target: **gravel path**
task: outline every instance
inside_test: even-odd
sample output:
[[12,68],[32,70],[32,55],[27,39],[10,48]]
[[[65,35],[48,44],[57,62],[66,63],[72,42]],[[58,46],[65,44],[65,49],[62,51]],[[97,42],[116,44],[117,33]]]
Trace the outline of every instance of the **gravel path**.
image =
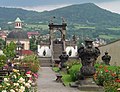
[[37,81],[38,88],[38,92],[81,92],[77,89],[63,86],[62,83],[58,83],[55,81],[56,77],[55,75],[56,75],[54,71],[52,71],[51,67],[41,67],[41,68],[38,73],[39,73],[39,77]]

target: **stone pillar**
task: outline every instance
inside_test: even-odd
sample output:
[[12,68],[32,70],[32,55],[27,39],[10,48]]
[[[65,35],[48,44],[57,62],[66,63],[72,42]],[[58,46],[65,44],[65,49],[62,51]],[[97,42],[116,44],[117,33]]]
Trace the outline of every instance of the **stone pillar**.
[[67,24],[63,21],[62,25],[62,29],[61,32],[62,30],[62,35],[63,47],[63,51],[65,51],[66,45],[65,45],[66,33],[66,28]]
[[39,54],[40,49],[40,45],[38,45],[37,47],[37,51]]
[[51,56],[51,60],[52,64],[54,64],[54,60],[53,55],[54,54],[53,49],[53,31],[54,31],[52,27],[50,25],[54,25],[52,24],[49,25],[50,35],[49,40],[50,40],[50,44]]

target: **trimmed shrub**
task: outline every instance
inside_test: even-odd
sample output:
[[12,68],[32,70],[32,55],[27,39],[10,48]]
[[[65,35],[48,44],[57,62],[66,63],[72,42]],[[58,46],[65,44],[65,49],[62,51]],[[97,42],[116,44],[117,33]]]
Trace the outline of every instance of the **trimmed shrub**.
[[77,75],[80,70],[80,69],[82,65],[80,64],[76,65],[74,65],[69,69],[69,73],[71,77],[72,81],[76,81],[77,79]]

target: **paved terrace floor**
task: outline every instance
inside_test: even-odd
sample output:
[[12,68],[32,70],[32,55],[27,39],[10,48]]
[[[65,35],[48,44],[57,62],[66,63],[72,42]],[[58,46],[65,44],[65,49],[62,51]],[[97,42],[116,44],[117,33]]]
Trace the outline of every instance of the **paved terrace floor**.
[[37,90],[38,88],[38,92],[81,92],[79,90],[74,88],[66,87],[63,85],[61,84],[63,83],[58,83],[55,81],[56,77],[56,73],[53,71],[52,71],[51,67],[41,67],[41,68],[38,73],[39,73],[39,77],[37,81],[38,86]]

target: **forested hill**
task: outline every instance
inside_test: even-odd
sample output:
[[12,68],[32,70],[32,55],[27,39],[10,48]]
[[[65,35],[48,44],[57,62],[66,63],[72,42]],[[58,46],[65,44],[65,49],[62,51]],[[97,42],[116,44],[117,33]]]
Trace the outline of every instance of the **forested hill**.
[[44,22],[49,21],[52,16],[55,16],[57,18],[64,17],[67,21],[68,23],[72,23],[92,25],[104,25],[115,26],[119,26],[120,24],[120,15],[115,13],[113,13],[104,9],[101,8],[92,3],[86,3],[84,4],[78,4],[65,7],[57,9],[50,11],[39,12],[31,11],[15,8],[0,8],[0,23],[4,22],[13,21],[14,21],[17,16],[18,16],[27,23],[34,22],[32,23],[39,22]]
[[104,9],[103,9],[92,3],[86,3],[84,4],[78,4],[65,7],[50,11],[46,12],[42,12],[41,15],[42,19],[45,19],[43,20],[49,19],[50,16],[63,17],[67,20],[68,23],[75,23],[90,24],[96,24],[101,25],[99,24],[106,25],[119,25],[120,23],[120,15],[115,13],[113,13]]
[[31,11],[26,10],[18,8],[10,8],[0,7],[0,22],[4,22],[13,21],[18,17],[19,17],[23,20],[27,22],[32,22],[33,20],[36,21],[35,19],[36,17],[40,17],[40,13],[39,12]]

